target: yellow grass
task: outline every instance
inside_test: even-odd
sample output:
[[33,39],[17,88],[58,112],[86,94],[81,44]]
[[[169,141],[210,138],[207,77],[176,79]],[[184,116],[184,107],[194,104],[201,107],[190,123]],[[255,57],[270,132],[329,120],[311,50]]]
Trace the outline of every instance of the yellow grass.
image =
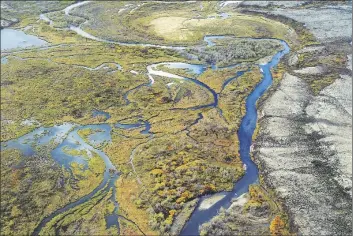
[[139,209],[134,202],[138,197],[142,187],[134,178],[126,177],[121,176],[116,183],[118,191],[117,192],[117,200],[119,203],[119,207],[120,213],[136,223],[146,235],[156,235],[157,233],[151,230],[148,223],[149,219],[148,214],[145,209]]
[[182,23],[188,19],[183,17],[177,17],[173,16],[171,17],[162,17],[152,20],[150,24],[153,26],[155,32],[160,36],[170,40],[176,40],[185,41],[189,39],[189,38],[193,36],[193,33],[189,31],[186,31]]
[[236,72],[241,70],[245,70],[245,67],[236,67],[238,68],[220,70],[216,71],[211,69],[207,69],[199,78],[198,76],[198,80],[206,84],[218,93],[221,92],[222,86],[224,82],[228,79],[236,76]]
[[151,20],[149,24],[150,29],[155,32],[150,32],[169,41],[201,41],[204,35],[219,34],[233,34],[239,37],[272,37],[289,40],[296,38],[295,32],[289,29],[289,27],[279,22],[268,19],[263,17],[240,14],[233,14],[230,18],[224,19],[215,18],[211,19],[206,18],[202,19],[193,19],[185,17],[175,16],[164,16]]

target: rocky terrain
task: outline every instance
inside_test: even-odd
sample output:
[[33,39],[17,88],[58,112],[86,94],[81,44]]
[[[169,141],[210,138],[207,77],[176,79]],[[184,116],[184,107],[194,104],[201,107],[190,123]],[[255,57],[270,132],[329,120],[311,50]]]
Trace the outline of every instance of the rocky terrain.
[[[350,150],[351,140],[351,118],[349,113],[342,109],[342,102],[325,94],[334,92],[340,84],[352,82],[346,79],[333,84],[316,97],[311,96],[308,85],[298,77],[286,74],[277,91],[265,104],[262,109],[263,116],[260,121],[261,129],[260,134],[256,142],[255,160],[259,164],[266,181],[271,187],[275,188],[280,198],[284,199],[284,204],[287,208],[295,226],[301,234],[324,234],[328,235],[337,234],[350,234],[350,228],[351,202],[351,164]],[[345,86],[348,92],[351,87]],[[344,118],[337,120],[337,116]]]
[[[268,186],[274,188],[287,210],[293,227],[300,235],[351,235],[352,231],[351,217],[352,213],[352,131],[352,79],[351,72],[352,66],[351,43],[351,7],[347,5],[329,5],[316,8],[289,10],[278,8],[269,12],[286,16],[302,22],[311,30],[321,45],[313,47],[308,47],[293,53],[288,61],[290,66],[275,92],[265,101],[260,104],[259,115],[260,131],[255,143],[254,152],[254,157]],[[331,63],[331,66],[323,65],[321,58],[340,53],[347,55],[345,59],[347,68],[340,67],[339,63]],[[318,90],[314,90],[316,84],[320,84],[325,75],[332,73],[332,81]],[[315,59],[313,63],[302,63],[297,59],[306,53],[312,54]],[[328,54],[331,48],[337,48]]]

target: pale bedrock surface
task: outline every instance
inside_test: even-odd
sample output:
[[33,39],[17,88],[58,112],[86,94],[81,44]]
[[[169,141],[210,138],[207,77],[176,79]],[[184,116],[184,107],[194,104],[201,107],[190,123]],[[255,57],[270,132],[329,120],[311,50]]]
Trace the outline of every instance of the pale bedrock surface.
[[327,87],[316,97],[311,95],[308,85],[301,79],[286,73],[277,90],[260,106],[259,113],[262,117],[260,119],[260,134],[255,142],[254,155],[255,160],[259,165],[267,183],[275,189],[287,208],[292,222],[300,234],[351,235],[351,204],[352,170],[351,150],[352,136],[351,130],[352,80],[350,76],[342,76],[331,85]]

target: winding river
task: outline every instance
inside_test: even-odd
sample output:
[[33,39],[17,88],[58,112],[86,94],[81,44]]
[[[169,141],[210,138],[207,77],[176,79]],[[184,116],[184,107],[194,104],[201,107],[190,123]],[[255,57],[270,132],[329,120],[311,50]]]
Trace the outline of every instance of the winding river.
[[283,40],[281,42],[285,49],[276,54],[269,63],[265,64],[259,66],[263,75],[262,81],[260,82],[246,99],[246,114],[243,118],[238,132],[238,136],[240,143],[240,156],[242,161],[247,167],[244,175],[234,186],[233,191],[229,192],[217,193],[217,195],[225,195],[222,199],[207,209],[200,209],[200,204],[206,199],[207,199],[213,196],[206,196],[201,199],[198,207],[192,214],[189,220],[184,227],[180,235],[198,235],[200,226],[210,220],[219,213],[220,208],[228,208],[231,204],[231,200],[247,192],[250,185],[258,182],[258,169],[254,162],[251,160],[250,153],[250,149],[252,141],[252,137],[257,121],[257,117],[256,102],[272,84],[271,68],[275,67],[283,56],[289,52],[289,47]]
[[[51,153],[52,157],[59,163],[63,161],[65,162],[64,165],[66,166],[74,160],[70,160],[73,156],[65,152],[65,147],[69,147],[71,149],[88,151],[90,156],[92,155],[91,152],[98,154],[104,162],[105,166],[103,181],[91,192],[87,195],[81,198],[76,201],[69,204],[60,209],[55,211],[48,216],[44,218],[34,231],[33,235],[38,235],[43,227],[55,217],[79,205],[88,201],[100,191],[107,194],[111,188],[113,191],[113,195],[111,199],[115,205],[117,205],[116,200],[115,193],[116,193],[115,186],[115,181],[119,176],[117,172],[116,168],[111,162],[107,155],[102,151],[95,148],[86,142],[78,135],[78,131],[85,128],[89,128],[97,131],[99,128],[99,131],[95,133],[96,137],[95,136],[94,140],[106,141],[111,141],[110,135],[111,129],[110,125],[102,124],[96,125],[79,126],[75,128],[67,135],[66,139],[55,148]],[[85,159],[82,156],[80,160],[86,163]],[[117,206],[113,214],[117,215]],[[111,225],[107,224],[108,229]],[[88,137],[90,141],[92,137]],[[113,223],[117,225],[118,227],[117,222]],[[80,162],[76,160],[76,162]]]
[[[107,229],[111,226],[116,225],[119,229],[118,220],[118,204],[115,199],[117,190],[115,186],[115,182],[119,176],[115,166],[111,162],[108,156],[97,147],[103,143],[107,143],[111,142],[111,126],[107,124],[87,125],[80,125],[67,123],[47,128],[42,127],[15,140],[11,140],[1,144],[1,149],[14,148],[21,150],[25,156],[36,154],[36,146],[41,145],[47,145],[52,139],[57,145],[51,152],[54,160],[69,170],[71,162],[76,162],[87,166],[87,159],[82,156],[74,156],[65,152],[65,148],[82,150],[86,150],[89,156],[95,153],[99,155],[105,164],[105,168],[103,180],[92,192],[54,212],[44,218],[36,228],[33,234],[38,235],[46,224],[56,217],[79,205],[88,201],[97,194],[107,194],[111,189],[113,193],[111,200],[115,206],[113,214],[106,217]],[[289,52],[289,47],[284,41],[280,41],[284,49],[273,56],[272,60],[265,64],[260,64],[259,66],[263,76],[261,81],[254,89],[246,99],[246,113],[242,120],[238,132],[238,136],[240,143],[240,154],[242,162],[246,165],[245,175],[236,183],[232,191],[218,193],[211,196],[205,196],[201,197],[199,204],[182,230],[181,235],[198,235],[200,226],[217,215],[220,208],[228,208],[231,204],[231,200],[247,192],[250,184],[258,183],[258,169],[250,157],[250,149],[252,141],[252,136],[256,126],[257,118],[256,102],[264,93],[268,89],[272,82],[271,68],[275,67],[283,56]],[[187,109],[201,109],[207,107],[218,107],[218,94],[207,85],[196,79],[196,77],[202,74],[208,65],[194,65],[186,63],[164,62],[158,64],[154,64],[147,66],[147,75],[149,79],[149,83],[142,84],[133,89],[137,89],[143,86],[152,86],[155,81],[154,75],[187,81],[195,84],[206,90],[211,94],[213,98],[211,103],[199,105]],[[98,38],[83,31],[80,26],[78,27],[70,25],[70,29],[82,36],[93,40],[112,43],[129,46],[137,46],[166,48],[176,50],[181,50],[186,47],[178,47],[148,44],[124,43],[111,41]],[[115,128],[126,129],[131,129],[145,127],[140,134],[149,135],[150,139],[154,136],[149,132],[151,125],[148,121],[138,120],[138,123],[126,124],[119,123],[115,124]],[[178,68],[187,69],[197,76],[188,78],[162,71],[156,69],[158,65],[164,65],[170,68]],[[200,206],[204,201],[216,195],[222,196],[219,201],[206,209]],[[90,135],[86,141],[79,136],[77,132],[87,128],[97,131]],[[216,45],[213,40],[226,37],[228,36],[205,36],[204,41],[210,46]],[[70,15],[70,11],[75,8],[84,5],[89,1],[76,3],[64,9],[65,15]],[[109,113],[104,112],[97,110],[93,110],[91,116],[103,116],[106,120],[110,118]],[[222,90],[232,81],[247,71],[239,71],[235,76],[226,80],[222,86]],[[204,117],[201,112],[193,124],[195,124]],[[50,19],[44,15],[40,15],[41,19],[53,23]],[[97,70],[105,67],[105,63],[95,68],[88,68],[91,70]],[[129,102],[128,95],[131,90],[124,95],[127,105]],[[132,152],[130,161],[133,167],[133,154]],[[215,70],[221,69],[214,66],[211,67]],[[117,69],[121,69],[117,63],[116,65]]]

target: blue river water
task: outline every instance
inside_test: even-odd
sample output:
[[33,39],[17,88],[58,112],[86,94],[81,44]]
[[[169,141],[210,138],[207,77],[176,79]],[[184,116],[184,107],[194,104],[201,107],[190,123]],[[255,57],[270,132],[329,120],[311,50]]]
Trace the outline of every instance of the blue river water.
[[[82,126],[65,122],[64,124],[51,127],[41,127],[17,139],[7,141],[1,143],[1,150],[12,149],[18,149],[26,156],[34,155],[42,146],[51,144],[54,145],[51,155],[55,161],[71,173],[70,165],[74,162],[81,164],[87,169],[88,160],[87,157],[90,158],[94,153],[98,154],[105,164],[105,170],[103,176],[103,181],[89,194],[59,209],[43,219],[41,223],[38,225],[33,234],[35,235],[39,233],[42,228],[47,223],[56,216],[91,199],[94,195],[101,191],[105,194],[111,189],[113,190],[112,200],[115,206],[113,214],[107,218],[107,226],[108,228],[115,224],[118,228],[118,221],[110,221],[111,218],[115,219],[118,217],[117,213],[118,205],[116,201],[116,193],[115,182],[119,175],[115,167],[111,162],[107,155],[102,151],[93,146],[97,146],[103,142],[111,143],[111,126],[107,124],[88,125]],[[83,129],[90,129],[94,131],[91,135],[88,135],[86,143],[78,134],[78,131]],[[68,153],[69,150],[81,150],[85,151],[87,155],[74,155]]]
[[[217,215],[221,207],[228,208],[231,204],[231,200],[247,192],[250,185],[258,182],[258,169],[254,162],[250,159],[250,149],[252,141],[252,137],[257,121],[257,115],[256,102],[266,91],[272,83],[272,77],[270,69],[277,65],[282,57],[290,51],[289,47],[283,40],[281,42],[285,49],[276,54],[269,63],[260,66],[263,76],[262,80],[255,88],[247,98],[246,103],[246,114],[243,118],[238,132],[238,136],[240,143],[240,154],[242,162],[246,165],[245,175],[237,182],[231,192],[223,192],[226,196],[208,209],[204,210],[195,209],[190,218],[182,230],[181,235],[199,235],[199,228],[202,224],[207,222]],[[203,200],[211,196],[203,196],[199,203]]]
[[[88,128],[95,130],[100,129],[96,133],[98,140],[102,140],[107,142],[111,142],[110,133],[111,127],[106,124],[101,125],[96,125],[78,126],[68,133],[67,137],[65,138],[63,142],[58,145],[51,153],[54,159],[60,164],[68,168],[68,164],[74,161],[85,165],[87,162],[86,158],[83,157],[70,155],[65,152],[65,146],[76,150],[84,150],[92,155],[92,152],[97,154],[101,157],[105,164],[105,170],[103,176],[103,181],[91,192],[87,195],[67,205],[62,208],[55,211],[48,216],[44,218],[34,231],[33,235],[38,235],[41,230],[47,223],[60,214],[65,212],[89,200],[94,196],[99,193],[108,193],[111,188],[113,192],[112,200],[115,206],[116,205],[115,196],[116,191],[115,188],[115,182],[119,175],[115,167],[111,162],[108,156],[104,152],[100,150],[95,148],[86,142],[78,135],[78,131],[84,129]],[[117,218],[117,205],[113,213]],[[118,223],[117,221],[113,223],[118,227]],[[92,140],[89,136],[87,140]],[[107,224],[107,228],[112,225]],[[72,158],[76,158],[73,160]]]

